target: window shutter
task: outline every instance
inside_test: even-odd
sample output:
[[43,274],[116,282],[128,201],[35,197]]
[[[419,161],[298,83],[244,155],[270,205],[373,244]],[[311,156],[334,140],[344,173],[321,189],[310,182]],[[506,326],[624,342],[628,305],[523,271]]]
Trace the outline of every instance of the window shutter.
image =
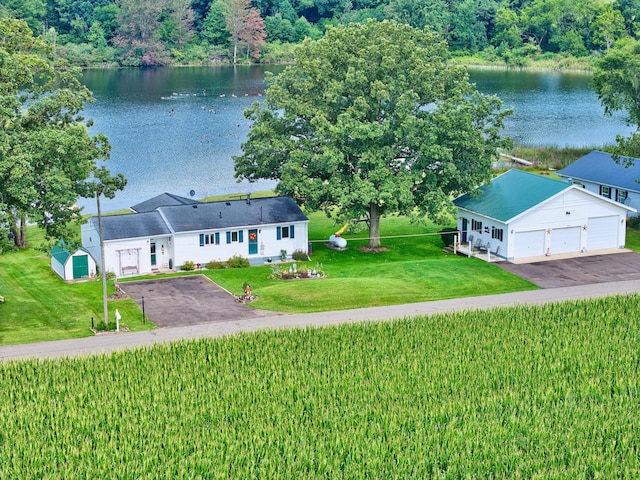
[[220,236],[219,232],[216,232],[215,235],[215,244],[218,245],[220,244]]
[[229,244],[231,243],[231,232],[227,231],[226,234],[226,243]]
[[277,229],[277,240],[281,240],[282,236],[281,227],[278,226]]
[[289,230],[290,232],[290,238],[293,239],[294,237],[294,225],[291,225]]
[[239,243],[243,243],[243,230],[240,230],[239,233],[238,240],[239,238]]
[[200,246],[204,246],[204,234],[200,234],[199,237],[199,244]]

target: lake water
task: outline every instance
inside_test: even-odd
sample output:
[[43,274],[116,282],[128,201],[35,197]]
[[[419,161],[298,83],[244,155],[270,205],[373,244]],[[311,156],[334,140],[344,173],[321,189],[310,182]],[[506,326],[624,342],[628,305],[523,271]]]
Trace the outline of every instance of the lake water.
[[[128,180],[128,186],[112,200],[103,200],[103,211],[113,211],[129,207],[163,192],[186,196],[193,190],[196,200],[213,195],[261,190],[273,187],[274,182],[240,183],[235,182],[232,156],[241,154],[240,145],[245,139],[250,127],[242,112],[256,101],[260,101],[264,92],[264,71],[278,73],[284,66],[254,66],[226,67],[89,70],[84,73],[83,81],[93,91],[96,101],[86,107],[86,117],[94,120],[93,133],[101,132],[108,136],[112,147],[111,158],[106,164],[112,172],[123,173]],[[512,137],[516,143],[532,145],[583,146],[598,147],[614,141],[617,134],[625,134],[631,131],[621,116],[605,117],[596,96],[589,88],[590,76],[582,74],[488,70],[471,70],[471,79],[482,93],[497,94],[514,113],[507,121],[504,134]],[[87,213],[96,213],[95,201],[83,198],[80,203]]]

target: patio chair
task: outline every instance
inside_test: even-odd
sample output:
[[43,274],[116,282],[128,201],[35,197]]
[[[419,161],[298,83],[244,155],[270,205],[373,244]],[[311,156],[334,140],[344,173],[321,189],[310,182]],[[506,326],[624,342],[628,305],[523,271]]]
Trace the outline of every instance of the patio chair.
[[482,246],[481,242],[481,238],[478,238],[473,246],[473,249],[476,250],[480,250]]
[[485,252],[490,251],[490,244],[488,241],[486,245],[480,245],[478,249],[479,252]]

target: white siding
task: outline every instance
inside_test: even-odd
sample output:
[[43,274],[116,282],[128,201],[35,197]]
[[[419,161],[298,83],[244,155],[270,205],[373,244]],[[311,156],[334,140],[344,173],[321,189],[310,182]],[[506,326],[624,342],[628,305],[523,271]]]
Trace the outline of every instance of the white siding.
[[[281,250],[286,250],[289,258],[295,250],[307,251],[308,231],[308,222],[303,222],[278,225],[256,226],[243,227],[238,229],[216,230],[201,232],[192,232],[175,234],[174,261],[174,268],[178,267],[188,260],[204,265],[212,260],[225,261],[235,255],[239,255],[245,258],[279,258]],[[249,230],[258,229],[257,238],[258,250],[256,254],[249,254]],[[277,227],[290,226],[294,225],[294,238],[277,238]],[[200,245],[200,234],[214,235],[219,232],[220,243]],[[242,232],[243,241],[227,243],[227,232]]]
[[64,265],[58,261],[55,257],[51,257],[51,267],[55,273],[59,275],[62,279],[66,279]]
[[[633,208],[640,211],[640,193],[633,191],[628,191],[627,198],[623,203],[625,205]],[[586,181],[580,181],[581,185],[583,185],[585,190],[592,192],[599,195],[600,193],[600,184],[595,183]],[[616,196],[618,191],[617,187],[611,186],[611,199],[616,201]],[[635,212],[628,212],[627,215],[630,216],[635,216],[639,213]]]

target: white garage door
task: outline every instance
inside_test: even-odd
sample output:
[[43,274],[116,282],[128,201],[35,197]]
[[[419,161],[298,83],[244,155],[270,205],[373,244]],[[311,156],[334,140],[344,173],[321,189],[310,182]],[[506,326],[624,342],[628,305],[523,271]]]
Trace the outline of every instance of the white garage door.
[[619,230],[618,226],[619,218],[618,216],[608,216],[604,217],[594,217],[588,219],[587,238],[587,250],[593,250],[615,248],[619,248]]
[[544,254],[544,250],[545,230],[537,230],[535,231],[517,232],[515,235],[515,247],[514,258],[522,258],[526,257],[539,256]]
[[580,225],[575,227],[559,228],[553,229],[551,233],[550,253],[553,255],[555,254],[574,253],[580,251],[580,239],[581,229]]

